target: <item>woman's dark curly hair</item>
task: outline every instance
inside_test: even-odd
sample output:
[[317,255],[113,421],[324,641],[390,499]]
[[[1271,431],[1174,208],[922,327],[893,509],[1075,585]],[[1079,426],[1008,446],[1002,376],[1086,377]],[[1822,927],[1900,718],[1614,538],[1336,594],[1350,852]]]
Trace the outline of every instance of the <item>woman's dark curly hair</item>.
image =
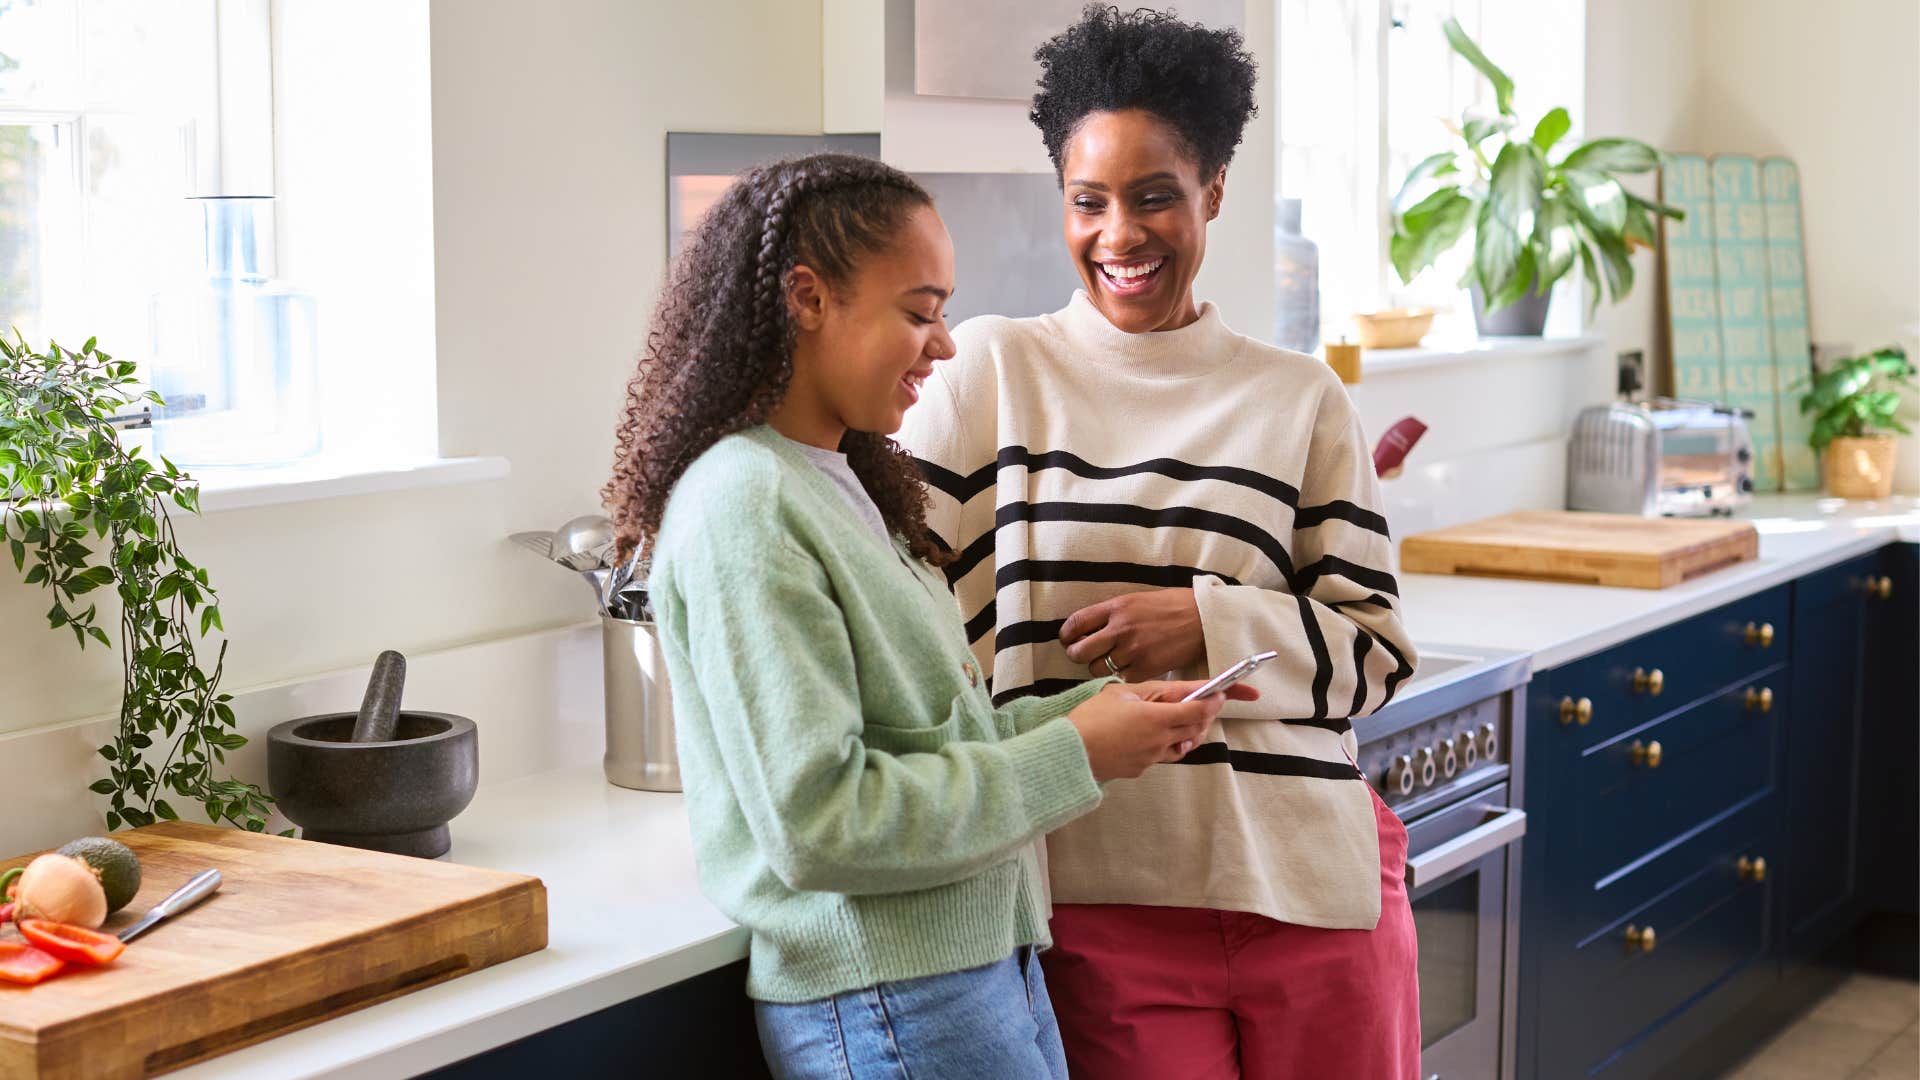
[[1165,121],[1185,146],[1206,182],[1230,162],[1246,123],[1255,113],[1256,64],[1236,29],[1208,29],[1170,14],[1142,8],[1125,14],[1115,6],[1095,3],[1087,5],[1080,21],[1041,45],[1034,54],[1043,69],[1029,117],[1039,129],[1058,176],[1063,171],[1065,146],[1087,114],[1141,108]]
[[[788,304],[788,278],[795,265],[805,264],[833,286],[851,282],[861,257],[887,249],[913,210],[933,203],[928,193],[907,175],[876,160],[843,154],[817,154],[753,169],[731,186],[699,223],[675,264],[657,308],[620,420],[612,478],[602,492],[617,529],[619,557],[651,550],[672,488],[693,461],[723,437],[766,421],[785,396],[792,377],[795,331]],[[907,540],[914,554],[936,564],[951,557],[937,548],[925,526],[926,492],[911,458],[884,434],[849,431],[840,447],[890,529]]]

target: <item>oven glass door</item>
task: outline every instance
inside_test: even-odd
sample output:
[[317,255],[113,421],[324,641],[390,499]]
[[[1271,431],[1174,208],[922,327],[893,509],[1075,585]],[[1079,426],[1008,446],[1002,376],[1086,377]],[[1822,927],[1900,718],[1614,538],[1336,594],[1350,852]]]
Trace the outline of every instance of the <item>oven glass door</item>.
[[1503,972],[1508,950],[1507,912],[1509,860],[1517,856],[1514,842],[1524,831],[1524,814],[1506,807],[1508,788],[1502,783],[1449,808],[1425,816],[1409,825],[1409,895],[1418,939],[1420,1010],[1422,1030],[1422,1077],[1443,1080],[1491,1080],[1502,1075]]

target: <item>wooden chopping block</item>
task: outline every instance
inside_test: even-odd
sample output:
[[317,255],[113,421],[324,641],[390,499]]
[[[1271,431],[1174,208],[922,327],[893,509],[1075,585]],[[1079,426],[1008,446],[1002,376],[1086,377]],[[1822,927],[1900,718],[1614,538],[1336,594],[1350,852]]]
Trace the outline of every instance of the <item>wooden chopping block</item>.
[[1758,536],[1752,523],[1727,519],[1648,518],[1632,515],[1571,511],[1523,511],[1407,537],[1401,544],[1402,572],[1503,577],[1652,589],[1665,588],[1757,556]]

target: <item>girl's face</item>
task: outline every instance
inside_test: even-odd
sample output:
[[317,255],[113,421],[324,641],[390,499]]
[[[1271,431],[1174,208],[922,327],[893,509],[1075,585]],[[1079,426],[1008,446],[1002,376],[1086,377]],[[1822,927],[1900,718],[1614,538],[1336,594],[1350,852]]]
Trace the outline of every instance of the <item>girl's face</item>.
[[889,249],[864,255],[849,280],[834,287],[804,265],[797,266],[789,280],[789,301],[797,326],[793,378],[786,398],[773,418],[774,426],[789,437],[835,449],[846,430],[891,434],[897,431],[936,362],[953,357],[956,349],[944,320],[944,304],[953,291],[953,247],[944,224],[931,206],[913,209]]
[[1176,329],[1199,318],[1191,287],[1205,255],[1206,225],[1218,215],[1224,192],[1225,168],[1205,178],[1166,122],[1142,109],[1089,113],[1069,139],[1062,157],[1065,242],[1090,299],[1114,326],[1129,333]]

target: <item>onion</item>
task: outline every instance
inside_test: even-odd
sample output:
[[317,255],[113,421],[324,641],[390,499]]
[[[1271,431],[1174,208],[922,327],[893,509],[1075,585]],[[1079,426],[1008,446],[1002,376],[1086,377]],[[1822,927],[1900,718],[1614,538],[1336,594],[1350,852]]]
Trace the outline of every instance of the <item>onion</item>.
[[45,854],[35,859],[22,870],[9,871],[0,881],[0,891],[4,891],[6,881],[18,876],[13,895],[16,920],[36,918],[95,930],[104,923],[107,915],[106,897],[98,876],[88,864],[78,858],[56,854]]

